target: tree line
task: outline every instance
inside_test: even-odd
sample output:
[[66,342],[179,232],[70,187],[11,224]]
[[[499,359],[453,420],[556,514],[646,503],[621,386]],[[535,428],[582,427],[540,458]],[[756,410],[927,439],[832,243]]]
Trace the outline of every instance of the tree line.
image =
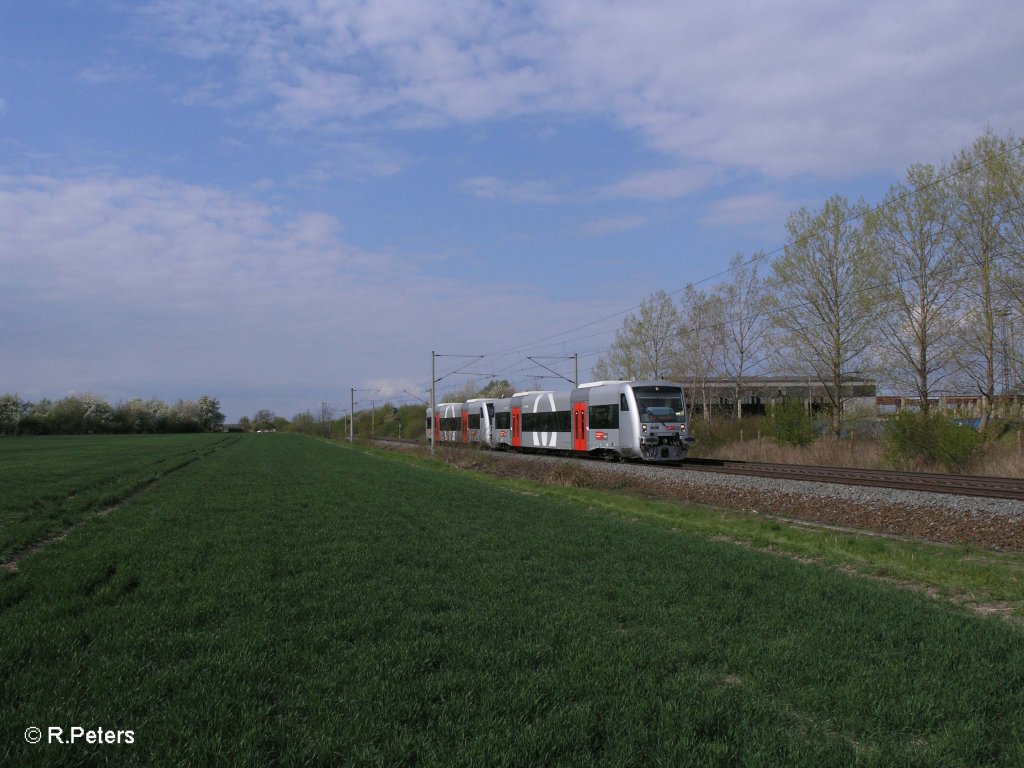
[[708,381],[726,378],[735,390],[736,416],[742,415],[741,391],[746,377],[768,374],[801,376],[817,383],[829,398],[833,430],[838,434],[843,424],[843,380],[869,374],[891,390],[915,398],[922,413],[929,413],[930,401],[944,394],[977,394],[983,427],[990,421],[995,395],[1024,393],[1024,146],[1012,134],[1002,138],[988,131],[944,165],[914,164],[904,180],[893,184],[877,206],[832,195],[819,209],[802,208],[790,214],[786,223],[789,242],[773,260],[762,252],[732,257],[727,279],[707,289],[687,284],[677,302],[663,290],[653,294],[625,320],[612,345],[593,367],[596,378],[668,378],[687,382],[708,416]]
[[179,400],[171,406],[158,399],[145,400],[138,398],[112,404],[100,396],[91,394],[73,395],[54,401],[45,398],[34,403],[13,394],[0,395],[0,435],[138,434],[151,433],[180,433],[221,431],[225,419],[217,399],[206,394],[195,400]]

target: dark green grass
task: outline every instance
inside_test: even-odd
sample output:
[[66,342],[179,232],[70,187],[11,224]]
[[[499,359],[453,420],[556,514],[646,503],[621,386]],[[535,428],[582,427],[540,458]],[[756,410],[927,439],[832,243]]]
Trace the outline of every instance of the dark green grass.
[[[402,464],[293,435],[250,436],[193,464],[24,562],[0,582],[0,764],[102,763],[196,765],[1019,765],[1024,763],[1024,643],[1019,629],[892,588],[556,499],[539,499],[458,471]],[[134,729],[133,746],[25,745],[22,734],[30,724]]]
[[8,559],[13,552],[60,532],[89,514],[117,502],[147,483],[236,438],[223,435],[169,435],[165,436],[70,436],[0,440],[0,562]]

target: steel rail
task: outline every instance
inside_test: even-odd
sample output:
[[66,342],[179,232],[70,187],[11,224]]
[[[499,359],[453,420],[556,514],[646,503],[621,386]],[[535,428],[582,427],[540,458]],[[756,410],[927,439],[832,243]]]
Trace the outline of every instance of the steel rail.
[[690,459],[683,461],[682,467],[687,470],[816,482],[866,486],[985,497],[1024,500],[1024,479],[999,477],[956,475],[921,472],[911,472],[802,465],[795,465],[713,459]]

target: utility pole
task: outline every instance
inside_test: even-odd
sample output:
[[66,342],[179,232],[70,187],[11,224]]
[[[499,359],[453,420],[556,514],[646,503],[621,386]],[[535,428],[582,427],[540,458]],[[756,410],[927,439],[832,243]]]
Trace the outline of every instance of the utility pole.
[[435,436],[437,427],[436,422],[437,415],[436,412],[436,352],[432,350],[431,355],[431,390],[430,395],[431,399],[430,406],[431,417],[430,422],[430,437],[429,435],[431,457],[434,455],[435,443]]
[[[435,444],[434,436],[438,429],[436,407],[436,383],[440,380],[456,374],[469,375],[493,375],[491,374],[482,374],[478,372],[466,372],[465,368],[472,364],[472,361],[482,360],[486,355],[439,355],[433,350],[431,355],[431,431],[430,444],[431,450],[433,456]],[[446,374],[439,379],[436,375],[436,360],[437,356],[446,357],[456,357],[470,360],[471,362]]]
[[350,424],[349,437],[350,443],[354,441],[354,395],[355,389],[350,387]]

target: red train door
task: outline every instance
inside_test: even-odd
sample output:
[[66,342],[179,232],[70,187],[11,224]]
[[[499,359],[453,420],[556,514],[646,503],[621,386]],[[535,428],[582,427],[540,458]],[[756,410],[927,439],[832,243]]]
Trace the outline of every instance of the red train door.
[[587,442],[587,402],[577,402],[573,404],[573,450],[580,451],[585,451],[588,449]]
[[513,447],[521,447],[521,419],[522,409],[518,407],[513,407],[511,410],[511,443]]
[[461,418],[461,442],[468,442],[469,436],[469,415],[468,411],[463,411]]

